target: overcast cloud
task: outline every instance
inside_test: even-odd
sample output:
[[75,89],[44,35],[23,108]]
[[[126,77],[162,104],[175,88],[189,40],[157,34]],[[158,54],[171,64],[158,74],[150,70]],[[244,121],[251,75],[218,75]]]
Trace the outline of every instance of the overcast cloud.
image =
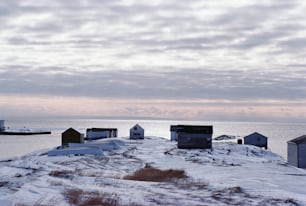
[[[29,0],[0,1],[0,24],[1,28],[0,39],[0,93],[3,97],[12,95],[45,96],[52,96],[124,99],[144,99],[151,100],[158,99],[182,101],[190,99],[195,100],[225,100],[238,102],[245,101],[271,100],[298,103],[306,100],[306,21],[305,16],[306,4],[301,0],[235,1],[173,1],[154,1],[150,2],[134,0],[43,0],[39,1]],[[2,102],[2,108],[7,105]]]

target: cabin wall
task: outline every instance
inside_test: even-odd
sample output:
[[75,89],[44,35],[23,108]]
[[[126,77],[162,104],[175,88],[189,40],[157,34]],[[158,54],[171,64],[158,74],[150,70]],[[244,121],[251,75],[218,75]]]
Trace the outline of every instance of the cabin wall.
[[110,132],[111,131],[87,131],[86,133],[86,137],[89,139],[95,139],[106,138],[111,137]]
[[299,144],[298,147],[298,167],[301,168],[306,168],[306,144]]
[[182,124],[181,126],[175,125],[171,125],[170,127],[171,141],[176,141],[178,140],[178,136],[177,133],[179,129],[183,129],[183,128]]
[[136,131],[133,127],[131,130],[130,128],[130,139],[144,139],[144,130],[140,128],[137,128]]
[[69,142],[70,143],[84,143],[84,135],[79,133],[73,132],[67,132],[62,134],[62,146],[67,146]]
[[211,134],[187,133],[182,132],[178,132],[178,148],[187,149],[195,149],[199,148],[200,149],[204,149],[211,148],[212,144],[212,136]]
[[251,145],[260,146],[258,147],[263,147],[267,146],[267,138],[257,135],[255,135],[245,138],[244,139],[244,144]]
[[287,145],[287,156],[288,164],[292,165],[293,166],[298,167],[298,148],[296,144],[291,142],[288,142]]
[[171,141],[177,141],[178,140],[178,136],[176,131],[171,131]]

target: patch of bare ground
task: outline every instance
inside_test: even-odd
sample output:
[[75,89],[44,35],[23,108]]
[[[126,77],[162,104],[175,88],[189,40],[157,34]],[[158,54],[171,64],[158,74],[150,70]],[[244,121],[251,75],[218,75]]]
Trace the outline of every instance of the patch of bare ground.
[[74,171],[64,170],[53,170],[55,171],[51,171],[49,174],[50,176],[62,178],[67,179],[72,179],[72,174],[73,176]]
[[[69,189],[64,192],[64,196],[67,201],[70,205],[83,206],[119,206],[119,199],[118,195],[114,194],[107,193],[91,192],[85,191],[78,189]],[[47,206],[56,205],[55,202],[57,201],[49,201],[51,202],[46,204],[40,203],[43,201],[39,200],[32,206]],[[30,206],[26,204],[18,203],[20,204],[16,204],[16,206]]]
[[44,202],[44,198],[43,197],[39,199],[34,203],[32,204],[28,204],[18,203],[14,205],[17,206],[47,206],[60,205],[61,201],[60,203],[56,198],[51,199],[49,202],[45,203],[42,202]]
[[175,186],[179,189],[181,189],[186,190],[184,189],[193,190],[199,190],[208,189],[206,188],[210,185],[209,184],[208,182],[204,182],[199,180],[198,181],[190,179],[181,179],[173,181],[174,185]]
[[296,206],[300,205],[297,202],[292,199],[284,199],[268,198],[259,196],[251,195],[247,193],[240,187],[231,187],[220,190],[216,190],[212,192],[211,197],[216,201],[222,204],[229,205],[245,206],[252,205],[268,206],[275,205],[281,205]]
[[[216,190],[212,192],[211,197],[215,200],[221,203],[223,203],[231,205],[245,205],[245,200],[251,197],[248,194],[243,192],[241,187],[229,187],[231,188],[227,188],[220,190]],[[236,197],[238,196],[239,198]]]
[[287,199],[283,200],[284,199],[277,199],[274,198],[270,199],[264,200],[260,202],[259,203],[258,205],[264,206],[279,205],[297,206],[299,206],[299,205],[295,200],[291,199]]
[[64,192],[64,195],[67,200],[69,204],[73,205],[84,206],[102,206],[100,205],[107,206],[119,206],[119,198],[117,194],[94,192],[85,191],[78,189],[69,189]]
[[142,181],[161,182],[168,182],[172,181],[176,179],[180,179],[187,178],[187,176],[184,170],[178,170],[174,169],[162,170],[154,168],[144,168],[135,172],[134,174],[125,176],[123,179],[130,180]]
[[0,187],[6,187],[11,184],[10,183],[9,181],[8,181],[4,181],[0,182]]

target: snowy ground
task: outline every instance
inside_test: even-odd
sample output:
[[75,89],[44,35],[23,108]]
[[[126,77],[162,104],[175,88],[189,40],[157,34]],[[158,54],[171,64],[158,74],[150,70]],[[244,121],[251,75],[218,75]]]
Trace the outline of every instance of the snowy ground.
[[[0,205],[74,205],[82,205],[79,201],[73,200],[72,196],[79,196],[83,198],[104,197],[115,200],[116,205],[306,205],[306,170],[288,166],[281,157],[273,153],[252,146],[240,145],[228,142],[213,142],[213,150],[187,150],[177,149],[176,143],[159,137],[148,137],[143,140],[132,140],[117,138],[124,143],[120,149],[105,152],[105,156],[99,157],[91,156],[47,157],[47,150],[38,152],[14,159],[0,161]],[[185,170],[188,178],[170,182],[147,182],[122,179],[125,175],[130,175],[143,167],[152,167],[160,169],[176,169]]]

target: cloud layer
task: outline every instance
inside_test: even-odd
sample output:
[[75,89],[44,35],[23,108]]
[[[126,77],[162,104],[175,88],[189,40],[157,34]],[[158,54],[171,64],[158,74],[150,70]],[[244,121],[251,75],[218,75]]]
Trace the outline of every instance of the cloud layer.
[[2,94],[18,94],[43,95],[48,94],[52,95],[73,96],[108,98],[124,98],[131,99],[135,98],[158,99],[217,99],[240,100],[272,99],[277,100],[300,100],[305,99],[306,89],[306,70],[280,71],[276,72],[264,71],[245,71],[229,70],[225,71],[194,69],[188,69],[172,71],[129,71],[119,70],[111,71],[75,72],[70,72],[64,68],[44,68],[14,67],[10,66],[6,70],[2,69],[1,74],[0,88],[2,88]]
[[33,0],[12,0],[0,2],[0,23],[1,27],[0,40],[1,47],[0,56],[0,93],[2,97],[11,95],[80,97],[107,99],[159,99],[180,101],[182,106],[184,100],[200,101],[202,100],[242,102],[247,109],[246,102],[283,101],[284,106],[288,103],[305,101],[306,97],[305,59],[306,51],[306,24],[304,12],[306,8],[306,3],[300,0],[285,1],[273,0],[261,2],[251,0],[245,1],[185,1],[179,2],[175,0],[147,2],[135,0],[117,0],[113,1],[99,0],[43,0],[38,2]]
[[234,2],[220,1],[214,3],[205,1],[189,1],[185,2],[169,1],[165,2],[159,1],[152,3],[140,1],[106,1],[84,0],[74,1],[46,0],[38,2],[29,0],[21,2],[15,0],[1,3],[0,8],[0,14],[2,31],[0,37],[3,48],[0,62],[10,63],[13,59],[17,63],[23,65],[37,64],[41,66],[71,66],[78,70],[85,70],[92,67],[105,70],[122,69],[136,70],[174,68],[178,66],[185,67],[195,67],[213,69],[287,69],[292,64],[306,64],[304,59],[305,51],[301,50],[306,46],[304,13],[305,5],[302,1],[266,1],[262,3],[255,1]]

